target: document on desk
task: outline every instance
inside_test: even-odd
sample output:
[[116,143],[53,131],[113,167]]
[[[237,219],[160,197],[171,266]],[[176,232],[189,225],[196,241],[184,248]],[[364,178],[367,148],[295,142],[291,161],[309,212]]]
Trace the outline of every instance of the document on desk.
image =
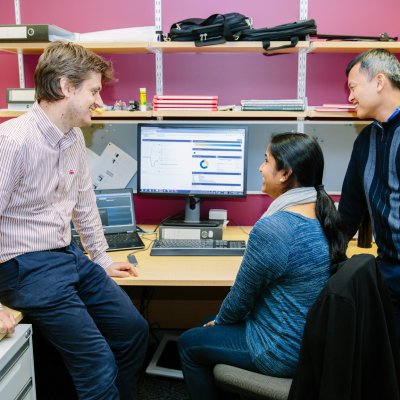
[[94,189],[114,189],[125,188],[129,182],[137,172],[137,161],[127,153],[110,141],[100,156],[90,150],[87,151],[88,163],[91,171],[91,175]]

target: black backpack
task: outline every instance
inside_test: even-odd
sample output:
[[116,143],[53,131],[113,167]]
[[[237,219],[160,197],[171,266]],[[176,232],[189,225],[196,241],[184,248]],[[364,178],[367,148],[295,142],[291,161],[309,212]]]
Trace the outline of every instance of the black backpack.
[[193,18],[182,20],[173,24],[170,29],[169,33],[164,38],[165,41],[194,41],[196,46],[202,46],[225,43],[227,41],[232,41],[239,40],[242,31],[251,27],[252,25],[252,19],[239,13],[229,13],[227,14],[214,14],[205,19],[197,18]]

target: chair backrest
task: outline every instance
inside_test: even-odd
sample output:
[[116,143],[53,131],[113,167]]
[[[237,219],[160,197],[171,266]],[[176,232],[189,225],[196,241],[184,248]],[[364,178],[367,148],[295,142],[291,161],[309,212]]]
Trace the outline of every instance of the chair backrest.
[[338,399],[374,399],[379,398],[399,400],[400,379],[399,352],[393,313],[390,296],[373,256],[361,253],[338,265],[336,273],[332,276],[309,312],[305,326],[299,362],[289,395],[289,400]]
[[334,266],[334,273],[310,310],[307,317],[300,354],[299,362],[294,379],[272,377],[226,365],[220,364],[214,368],[214,376],[218,384],[225,389],[251,399],[278,400],[330,400],[343,399],[362,400],[371,399],[400,400],[399,390],[400,384],[400,359],[392,306],[390,296],[373,256],[366,254],[359,254],[344,262]]

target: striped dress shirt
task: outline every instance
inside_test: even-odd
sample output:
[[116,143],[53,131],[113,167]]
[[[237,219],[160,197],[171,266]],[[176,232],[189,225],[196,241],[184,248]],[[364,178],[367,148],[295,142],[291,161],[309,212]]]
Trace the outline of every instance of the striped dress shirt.
[[79,233],[91,259],[105,268],[111,264],[112,260],[105,251],[107,246],[97,208],[90,175],[86,160],[86,150],[82,131],[78,128],[73,128],[64,134],[49,119],[39,105],[35,103],[30,111],[20,117],[7,121],[0,125],[0,263],[25,253],[60,248],[69,245],[71,240],[71,219]]

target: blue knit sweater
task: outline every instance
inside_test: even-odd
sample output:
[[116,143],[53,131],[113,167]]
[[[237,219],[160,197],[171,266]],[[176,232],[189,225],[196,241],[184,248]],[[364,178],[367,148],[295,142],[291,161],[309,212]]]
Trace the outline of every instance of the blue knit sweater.
[[297,363],[306,316],[308,311],[327,282],[330,275],[330,257],[328,243],[318,219],[309,219],[297,213],[281,211],[267,217],[261,218],[255,225],[250,235],[246,252],[234,284],[224,301],[216,318],[216,324],[233,324],[242,320],[246,320],[246,338],[252,359],[259,370],[264,373],[283,377],[292,376]]

